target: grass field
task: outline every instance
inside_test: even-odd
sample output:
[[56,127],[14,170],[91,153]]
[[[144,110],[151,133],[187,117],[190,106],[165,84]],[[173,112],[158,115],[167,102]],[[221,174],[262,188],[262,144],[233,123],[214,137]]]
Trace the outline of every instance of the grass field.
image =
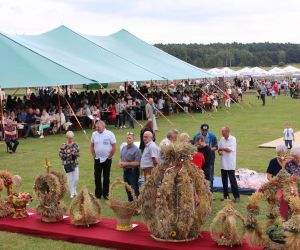
[[[274,157],[275,153],[275,149],[260,149],[256,145],[272,140],[281,136],[285,122],[290,121],[293,125],[294,131],[300,131],[299,114],[300,100],[294,100],[284,96],[279,96],[277,101],[272,102],[270,97],[267,98],[267,102],[265,107],[261,107],[261,102],[257,100],[254,95],[247,95],[241,105],[233,105],[232,110],[227,114],[223,109],[219,112],[215,113],[211,113],[211,116],[204,114],[193,114],[195,121],[187,115],[183,114],[175,115],[169,118],[180,132],[188,132],[191,136],[198,132],[201,123],[205,122],[210,125],[210,130],[216,133],[217,137],[220,138],[220,131],[222,126],[228,126],[232,129],[232,133],[237,139],[237,158],[238,168],[245,167],[264,173],[270,159]],[[0,146],[0,169],[9,171],[15,174],[21,175],[23,179],[23,185],[19,190],[33,193],[32,189],[35,177],[40,173],[45,172],[44,163],[45,156],[50,159],[54,170],[62,171],[62,169],[58,155],[59,145],[65,141],[64,135],[56,135],[54,136],[49,136],[43,139],[35,138],[20,140],[20,145],[16,154],[11,155],[6,153],[6,148],[4,144]],[[0,232],[0,249],[44,249],[48,248],[57,249],[81,249],[84,245],[42,239],[9,233]],[[86,135],[80,131],[76,132],[75,139],[80,144],[81,154],[79,162],[80,174],[79,189],[85,185],[94,193],[93,166],[93,161],[89,151],[89,138],[92,132],[88,130]],[[119,177],[122,177],[122,170],[116,166],[119,159],[119,144],[125,140],[125,132],[130,131],[129,129],[116,130],[111,128],[117,137],[118,145],[118,150],[113,160],[111,178],[112,181]],[[157,132],[157,142],[163,139],[171,126],[164,118],[159,118],[158,121],[159,132]],[[209,219],[203,228],[208,231],[210,223],[216,212],[222,208],[222,204],[218,199],[222,197],[221,193],[216,193],[213,205],[213,210]],[[245,214],[247,200],[247,196],[241,196],[241,202],[235,206],[239,211]],[[103,217],[113,217],[112,212],[102,199]],[[220,176],[219,165],[219,159],[217,157],[215,167],[215,175]],[[70,204],[69,194],[67,194],[64,200],[66,206]],[[134,132],[138,135],[140,128],[136,125]],[[36,203],[35,201],[30,204],[31,209],[35,207]],[[90,246],[84,246],[85,249],[97,249]],[[118,195],[123,194],[125,199],[125,193],[120,191]],[[140,221],[139,217],[133,219]]]

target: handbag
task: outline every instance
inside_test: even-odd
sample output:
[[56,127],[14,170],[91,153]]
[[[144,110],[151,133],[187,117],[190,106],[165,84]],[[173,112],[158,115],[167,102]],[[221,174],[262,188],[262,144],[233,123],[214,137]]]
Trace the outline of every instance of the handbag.
[[70,173],[70,172],[74,171],[74,170],[76,166],[75,164],[66,164],[65,166],[64,164],[64,169],[66,173]]

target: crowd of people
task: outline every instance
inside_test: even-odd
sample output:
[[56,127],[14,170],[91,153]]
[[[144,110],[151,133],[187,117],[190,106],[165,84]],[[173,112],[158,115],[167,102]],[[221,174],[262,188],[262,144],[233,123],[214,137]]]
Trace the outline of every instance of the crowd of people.
[[[125,89],[105,91],[85,91],[78,93],[75,91],[71,92],[63,89],[55,89],[49,88],[43,89],[39,89],[37,93],[30,93],[22,98],[15,96],[7,96],[2,103],[1,122],[1,136],[7,142],[13,139],[17,144],[20,137],[26,138],[30,136],[43,138],[50,133],[56,134],[59,131],[67,131],[70,129],[76,129],[95,128],[95,123],[100,120],[104,120],[107,124],[112,125],[117,129],[127,128],[125,127],[134,128],[137,120],[151,120],[155,131],[158,130],[156,121],[156,117],[163,116],[168,116],[180,112],[206,112],[212,110],[216,111],[221,107],[223,97],[229,98],[233,100],[237,100],[239,96],[240,87],[231,87],[229,95],[220,88],[208,83],[204,83],[196,85],[191,82],[187,87],[183,88],[179,83],[177,87],[171,85],[166,90],[154,84],[150,88],[147,84],[138,87],[128,84]],[[9,146],[9,153],[14,153],[17,149]],[[12,139],[9,133],[15,133]],[[226,105],[230,106],[227,99]]]
[[[123,169],[123,178],[132,188],[136,196],[139,196],[139,188],[141,179],[145,182],[153,170],[160,162],[164,160],[160,153],[160,151],[163,147],[177,143],[185,143],[194,145],[196,152],[191,160],[197,168],[203,171],[206,180],[210,183],[211,191],[213,191],[215,154],[216,153],[220,154],[220,164],[223,186],[223,200],[229,198],[228,185],[228,178],[229,178],[235,202],[240,202],[239,192],[235,175],[236,161],[236,138],[230,134],[230,129],[227,127],[222,128],[222,138],[218,141],[214,133],[210,132],[208,124],[202,124],[198,133],[191,137],[185,132],[179,135],[177,129],[170,129],[164,139],[158,144],[155,138],[155,132],[152,121],[149,120],[141,130],[139,136],[141,141],[136,146],[136,138],[133,132],[126,132],[126,144],[121,147],[119,162],[119,167]],[[110,174],[112,159],[115,155],[117,142],[114,133],[106,128],[106,123],[99,120],[96,124],[96,130],[91,137],[90,150],[94,163],[95,196],[99,199],[103,198],[107,200],[109,195]],[[67,176],[71,197],[72,199],[76,194],[76,185],[78,181],[78,166],[79,146],[74,142],[73,138],[74,134],[69,131],[66,135],[68,141],[61,146],[59,154]],[[132,196],[128,192],[128,200],[132,202]]]
[[[116,91],[117,90],[74,93],[67,94],[60,90],[61,94],[59,96],[54,89],[41,89],[38,94],[32,94],[22,99],[9,96],[5,101],[5,109],[1,118],[2,124],[5,124],[3,133],[9,152],[14,154],[19,144],[18,137],[21,129],[25,139],[31,134],[43,138],[46,130],[50,130],[55,133],[62,129],[68,131],[66,134],[67,140],[60,148],[59,154],[66,173],[70,192],[72,198],[77,195],[76,188],[79,178],[78,163],[77,159],[80,155],[79,145],[74,141],[74,134],[69,128],[79,126],[83,128],[93,128],[97,130],[92,134],[90,149],[94,162],[95,197],[108,199],[112,159],[116,151],[116,139],[114,133],[106,128],[106,124],[112,125],[117,129],[126,128],[126,120],[130,129],[134,129],[136,119],[147,120],[139,135],[135,135],[131,132],[126,133],[126,144],[121,148],[119,165],[123,170],[123,176],[125,181],[130,184],[137,197],[139,193],[140,174],[143,173],[143,180],[146,181],[152,170],[163,160],[160,154],[160,149],[166,145],[177,143],[189,143],[195,146],[196,152],[191,160],[198,168],[203,170],[206,180],[210,182],[211,191],[213,191],[215,160],[216,153],[220,155],[221,178],[223,185],[223,199],[229,198],[228,183],[229,179],[233,196],[235,202],[239,202],[240,197],[235,175],[236,163],[236,138],[232,136],[228,127],[221,128],[222,137],[218,140],[207,124],[201,124],[199,132],[192,137],[186,133],[178,134],[177,130],[171,129],[159,144],[156,140],[155,133],[158,129],[155,118],[161,114],[166,116],[178,112],[202,112],[206,110],[218,111],[222,99],[227,111],[229,111],[231,102],[241,102],[243,97],[244,86],[238,82],[231,84],[227,82],[222,89],[211,84],[207,84],[174,90],[172,86],[166,91],[155,86],[151,90],[146,86],[142,86],[138,89],[128,84],[127,89]],[[284,132],[285,147],[292,147],[292,142],[295,138],[290,124],[286,124]],[[260,82],[258,86],[260,90],[259,97],[265,102],[263,95],[268,95],[268,85],[264,82]],[[275,176],[279,166],[283,166],[278,159],[276,171],[272,167],[268,169],[269,177]],[[286,168],[290,173],[299,175],[298,168],[291,166],[291,160]],[[275,81],[272,85],[272,91],[276,90],[277,95],[280,91],[279,84]],[[140,142],[138,146],[133,143],[139,138]],[[293,148],[292,155],[298,153],[297,149]],[[133,201],[131,196],[128,192],[128,200]]]

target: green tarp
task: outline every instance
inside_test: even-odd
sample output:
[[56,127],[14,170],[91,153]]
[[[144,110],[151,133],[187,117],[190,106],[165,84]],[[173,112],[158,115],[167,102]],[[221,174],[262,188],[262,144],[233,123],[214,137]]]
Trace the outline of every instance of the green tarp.
[[187,79],[205,78],[211,76],[202,70],[178,59],[150,45],[124,30],[118,32],[106,37],[101,37],[81,35],[71,30],[64,26],[61,26],[53,30],[39,35],[25,35],[9,36],[0,33],[0,86],[4,88],[21,87],[52,86],[70,84],[88,84],[93,82],[104,83],[132,81]]
[[0,34],[0,87],[5,88],[11,88],[35,86],[56,86],[58,84],[74,84],[89,83],[93,81],[80,75],[79,74],[67,69],[60,65],[36,53],[13,41],[2,34]]
[[209,78],[212,76],[203,70],[185,62],[143,41],[127,31],[123,29],[109,36],[90,36],[82,35],[90,40],[103,47],[136,64],[169,80],[184,79],[188,79]]

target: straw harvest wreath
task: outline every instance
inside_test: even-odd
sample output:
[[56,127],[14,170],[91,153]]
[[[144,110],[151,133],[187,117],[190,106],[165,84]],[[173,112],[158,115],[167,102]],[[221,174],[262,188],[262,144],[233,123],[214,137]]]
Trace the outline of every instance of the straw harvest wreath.
[[[5,187],[7,190],[7,195],[10,196],[13,192],[13,178],[12,174],[6,171],[0,171],[0,193]],[[12,204],[1,199],[1,194],[0,197],[0,218],[3,217],[10,215],[14,210],[12,206]]]
[[47,222],[55,222],[59,221],[63,219],[63,215],[66,211],[65,207],[61,202],[66,192],[66,181],[65,176],[61,173],[49,170],[51,166],[49,161],[46,158],[46,165],[47,173],[38,176],[35,181],[34,187],[35,195],[40,204],[37,206],[37,210],[38,214],[42,216],[42,221]]
[[162,241],[169,241],[176,242],[192,240],[198,238],[199,234],[200,228],[206,221],[211,210],[211,194],[208,182],[205,180],[203,172],[198,169],[195,165],[191,163],[191,159],[195,151],[193,147],[188,144],[163,146],[161,153],[163,161],[158,167],[154,168],[151,175],[143,186],[140,196],[139,201],[141,208],[141,214],[145,223],[149,229],[154,239]]
[[78,194],[72,201],[70,207],[70,213],[71,223],[77,226],[87,226],[98,223],[101,217],[101,204],[93,194],[89,192],[87,188],[83,188]]
[[[279,172],[277,176],[267,183],[263,185],[260,189],[249,198],[249,203],[247,207],[248,214],[246,220],[246,236],[252,245],[257,245],[265,247],[267,249],[275,249],[300,250],[300,200],[299,196],[300,192],[300,177],[292,176],[284,169]],[[276,198],[278,190],[282,190],[284,199],[288,203],[289,209],[289,217],[287,221],[283,223],[283,218],[279,215],[278,202]],[[262,229],[257,221],[257,217],[260,213],[259,201],[267,200],[268,206],[266,214],[267,220],[264,231]]]
[[[212,239],[219,245],[224,246],[228,246],[230,247],[238,245],[242,245],[242,242],[244,234],[244,230],[245,220],[243,216],[236,210],[233,208],[232,201],[228,199],[225,202],[225,207],[219,211],[213,220],[210,228]],[[240,226],[239,228],[237,222],[240,222]]]

